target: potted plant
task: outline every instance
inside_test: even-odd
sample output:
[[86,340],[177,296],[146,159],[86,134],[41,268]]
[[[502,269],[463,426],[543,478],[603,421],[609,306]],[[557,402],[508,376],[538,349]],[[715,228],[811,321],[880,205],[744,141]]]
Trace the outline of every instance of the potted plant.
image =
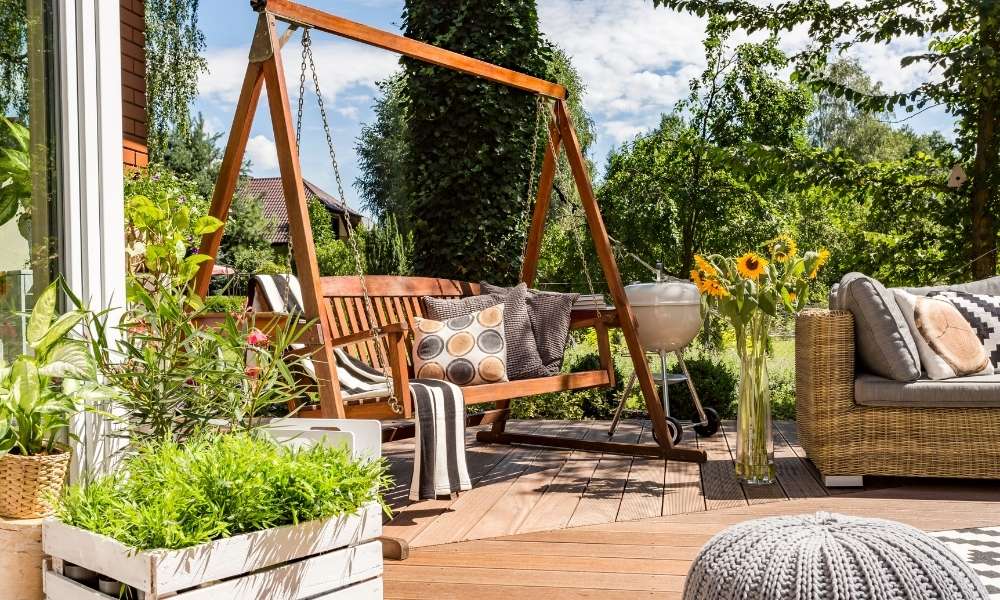
[[328,444],[282,446],[261,430],[232,433],[204,433],[184,441],[146,442],[113,474],[66,488],[55,518],[44,523],[43,551],[53,559],[45,573],[46,593],[51,600],[68,600],[85,597],[86,584],[75,581],[66,568],[67,563],[97,573],[107,589],[115,589],[121,597],[234,599],[282,597],[380,597],[382,568],[381,532],[382,512],[380,492],[388,483],[384,460],[353,460],[350,448]]
[[775,474],[767,359],[772,321],[782,309],[794,314],[801,310],[808,300],[808,288],[820,269],[829,259],[829,252],[825,250],[804,252],[800,257],[796,242],[789,236],[783,235],[766,243],[766,256],[753,252],[747,252],[737,258],[717,255],[695,256],[696,267],[691,273],[691,278],[702,293],[706,308],[713,309],[733,327],[740,364],[735,468],[739,479],[751,484],[773,484]]
[[95,367],[88,345],[71,337],[70,332],[87,316],[84,310],[73,310],[56,318],[57,282],[50,285],[39,296],[27,324],[26,335],[32,354],[19,356],[8,366],[0,359],[0,483],[0,516],[19,518],[38,518],[52,514],[51,499],[57,496],[64,482],[70,459],[69,449],[58,442],[80,402],[86,395],[96,392]]

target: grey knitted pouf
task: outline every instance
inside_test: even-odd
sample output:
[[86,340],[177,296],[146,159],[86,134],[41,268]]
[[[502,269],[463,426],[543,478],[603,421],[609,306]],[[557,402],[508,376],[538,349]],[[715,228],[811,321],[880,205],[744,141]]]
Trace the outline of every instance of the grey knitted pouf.
[[684,591],[684,600],[889,600],[988,600],[989,596],[974,572],[937,540],[912,527],[888,520],[860,518],[828,513],[768,518],[738,524],[714,536],[700,552],[690,569]]

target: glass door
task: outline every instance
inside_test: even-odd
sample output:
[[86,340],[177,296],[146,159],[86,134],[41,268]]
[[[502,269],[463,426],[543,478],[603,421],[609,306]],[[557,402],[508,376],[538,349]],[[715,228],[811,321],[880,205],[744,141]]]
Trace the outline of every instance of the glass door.
[[35,295],[48,284],[59,270],[57,200],[55,175],[57,130],[55,81],[54,15],[50,0],[0,0],[0,355],[8,362],[17,355],[26,352],[24,311],[31,309]]

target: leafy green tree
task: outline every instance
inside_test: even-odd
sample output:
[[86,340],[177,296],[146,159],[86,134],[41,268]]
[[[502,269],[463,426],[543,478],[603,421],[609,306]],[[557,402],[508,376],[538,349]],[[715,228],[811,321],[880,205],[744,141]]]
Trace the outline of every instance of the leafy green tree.
[[381,94],[376,98],[373,108],[375,119],[373,123],[363,125],[355,146],[358,157],[360,174],[354,182],[362,207],[378,222],[394,214],[405,229],[410,225],[412,213],[411,199],[407,176],[406,107],[403,99],[405,80],[402,72],[398,72],[386,80],[378,83]]
[[[196,183],[200,194],[206,198],[211,198],[220,167],[223,152],[218,143],[223,133],[212,134],[206,131],[204,117],[199,113],[186,131],[178,127],[169,130],[163,142],[165,150],[162,157],[162,163],[171,170]],[[243,171],[246,172],[249,163],[245,163]]]
[[160,0],[145,2],[146,91],[148,124],[148,143],[152,161],[165,161],[168,149],[167,142],[171,131],[175,130],[186,136],[191,125],[190,106],[197,96],[199,75],[207,70],[207,62],[201,54],[205,48],[205,38],[198,26],[199,0]]
[[[812,44],[795,57],[796,74],[819,88],[873,111],[888,111],[902,107],[908,114],[941,104],[956,118],[957,150],[970,175],[970,182],[953,195],[965,204],[967,252],[973,275],[978,278],[996,275],[998,168],[1000,160],[1000,3],[990,0],[933,2],[929,0],[893,0],[881,2],[837,2],[822,0],[761,5],[740,0],[653,0],[657,4],[702,15],[712,13],[726,16],[730,26],[750,31],[785,31],[800,26],[808,27]],[[927,49],[902,58],[901,67],[922,62],[933,68],[936,78],[904,91],[856,90],[827,76],[825,68],[832,54],[845,52],[854,43],[888,44],[904,36],[915,36],[929,39]]]
[[256,255],[260,256],[262,260],[274,260],[274,254],[271,249],[270,240],[275,228],[275,222],[264,215],[262,199],[258,196],[238,192],[234,195],[227,219],[220,248],[224,260],[231,261],[234,254],[238,251],[254,250]]
[[22,0],[0,0],[0,80],[5,83],[0,87],[0,115],[15,115],[19,117],[26,117],[28,110],[28,101],[27,84],[28,80],[27,25],[26,2]]
[[[407,115],[407,170],[412,191],[416,271],[426,275],[510,282],[516,278],[525,236],[523,216],[525,185],[533,166],[530,157],[535,127],[535,98],[529,94],[460,73],[403,58],[406,82],[405,103]],[[448,1],[406,0],[403,16],[404,35],[536,76],[544,76],[549,50],[540,33],[534,0]]]
[[364,245],[366,273],[382,275],[407,275],[411,273],[411,268],[413,240],[412,235],[406,235],[400,232],[395,218],[391,214],[386,216],[383,220],[364,232]]

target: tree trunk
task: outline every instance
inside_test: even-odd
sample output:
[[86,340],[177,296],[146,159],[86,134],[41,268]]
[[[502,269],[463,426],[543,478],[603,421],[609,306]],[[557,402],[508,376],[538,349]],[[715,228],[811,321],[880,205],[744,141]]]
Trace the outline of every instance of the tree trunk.
[[[996,191],[996,179],[994,171],[998,168],[998,146],[997,133],[998,105],[1000,99],[996,91],[991,95],[980,98],[977,123],[976,152],[973,168],[970,196],[971,238],[971,247],[972,273],[975,279],[983,279],[997,274],[997,232],[994,214],[994,198]],[[1000,50],[1000,38],[995,31],[982,31],[983,35],[992,37],[985,42],[996,50]]]

